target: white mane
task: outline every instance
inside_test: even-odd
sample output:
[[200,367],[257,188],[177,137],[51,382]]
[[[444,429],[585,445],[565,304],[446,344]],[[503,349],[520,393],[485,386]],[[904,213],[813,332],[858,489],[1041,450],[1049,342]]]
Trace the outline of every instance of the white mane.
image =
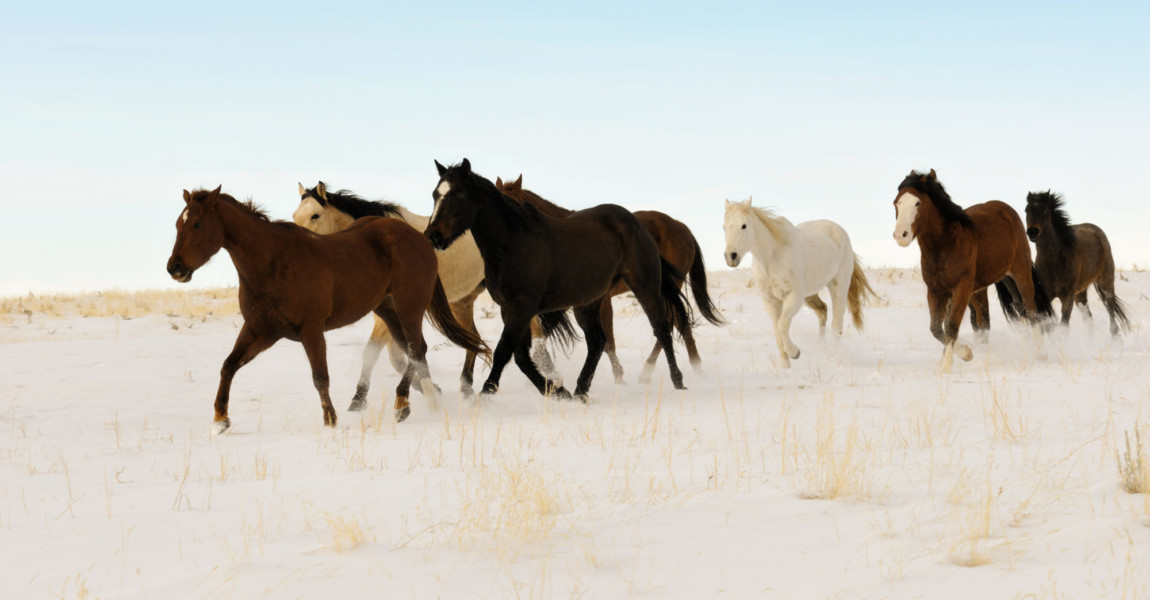
[[752,214],[767,230],[778,244],[785,245],[790,243],[796,230],[793,224],[787,219],[769,209],[741,203],[732,203],[731,207],[746,214]]

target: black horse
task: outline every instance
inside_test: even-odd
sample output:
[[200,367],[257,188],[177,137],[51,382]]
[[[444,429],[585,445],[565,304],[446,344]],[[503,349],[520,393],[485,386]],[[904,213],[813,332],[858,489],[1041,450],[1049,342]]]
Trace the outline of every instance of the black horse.
[[1027,219],[1027,236],[1036,246],[1035,266],[1051,296],[1060,300],[1062,310],[1061,323],[1068,325],[1075,300],[1080,305],[1087,320],[1092,317],[1087,301],[1087,288],[1093,284],[1109,314],[1111,335],[1118,335],[1120,330],[1127,331],[1130,326],[1124,303],[1114,294],[1114,262],[1107,236],[1099,227],[1089,223],[1071,225],[1064,208],[1064,201],[1058,193],[1046,192],[1029,192],[1025,211]]
[[655,241],[630,211],[618,205],[606,204],[579,211],[564,219],[549,217],[530,205],[520,204],[501,193],[492,182],[473,172],[467,158],[461,164],[448,168],[435,161],[441,179],[433,192],[434,210],[425,233],[435,248],[445,249],[469,228],[484,259],[487,290],[500,306],[504,327],[494,353],[492,369],[481,393],[490,395],[497,391],[501,373],[513,355],[520,369],[541,393],[569,399],[571,393],[544,377],[531,360],[529,327],[532,316],[539,315],[546,332],[568,342],[575,336],[564,311],[571,307],[588,345],[588,354],[576,384],[575,397],[584,401],[607,341],[598,309],[616,282],[625,281],[644,310],[667,359],[674,387],[685,390],[671,343],[671,325],[688,329],[691,318],[680,286],[685,276],[661,258]]

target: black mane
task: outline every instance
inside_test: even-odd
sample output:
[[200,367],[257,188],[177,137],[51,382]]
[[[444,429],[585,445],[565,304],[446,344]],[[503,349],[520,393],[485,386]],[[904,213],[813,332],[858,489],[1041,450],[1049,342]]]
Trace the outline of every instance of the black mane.
[[909,187],[925,195],[931,200],[943,221],[957,223],[969,227],[974,227],[973,221],[962,207],[953,202],[943,186],[936,178],[933,171],[927,174],[912,170],[897,187],[899,191]]
[[1064,198],[1059,194],[1048,190],[1044,192],[1029,192],[1027,199],[1028,204],[1035,203],[1044,205],[1049,209],[1051,228],[1064,246],[1072,248],[1076,246],[1077,239],[1072,227],[1070,220],[1064,209]]
[[527,229],[529,224],[540,220],[538,209],[534,207],[517,202],[499,190],[494,183],[469,169],[465,169],[460,165],[454,165],[449,168],[447,175],[453,174],[464,177],[485,196],[501,209],[501,213],[506,218],[507,224],[513,231],[522,231]]
[[365,216],[377,216],[401,218],[399,206],[394,203],[382,201],[372,201],[361,198],[348,190],[330,191],[325,192],[326,200],[315,192],[315,187],[305,190],[304,198],[311,197],[325,207],[329,205],[346,214],[354,220]]
[[[222,200],[226,200],[245,210],[247,212],[263,221],[274,223],[286,223],[286,221],[271,219],[263,207],[254,203],[254,201],[250,198],[244,201],[239,201],[232,196],[226,193],[220,192],[218,198]],[[191,200],[205,200],[211,192],[211,190],[201,189],[197,189],[190,192]]]

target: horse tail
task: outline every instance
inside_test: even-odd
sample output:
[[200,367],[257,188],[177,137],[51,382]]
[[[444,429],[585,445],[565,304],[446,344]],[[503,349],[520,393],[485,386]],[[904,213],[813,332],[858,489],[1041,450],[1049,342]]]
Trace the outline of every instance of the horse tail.
[[1125,332],[1129,332],[1131,327],[1126,304],[1110,291],[1105,290],[1099,285],[1095,283],[1095,288],[1112,318],[1114,322]]
[[543,329],[544,337],[555,342],[565,353],[569,352],[580,338],[571,324],[566,310],[539,313],[538,318]]
[[661,279],[660,292],[672,327],[680,331],[684,331],[693,327],[693,321],[687,298],[681,287],[684,281],[685,275],[660,256],[661,268]]
[[864,331],[864,322],[862,310],[862,305],[869,300],[877,296],[866,277],[862,265],[856,255],[847,295],[849,307],[854,325],[859,332]]
[[1021,321],[1022,315],[1021,307],[1015,299],[1016,295],[1021,296],[1013,279],[1009,277],[1005,277],[994,284],[996,290],[1000,305],[1007,320],[1013,322]]
[[727,323],[720,314],[709,296],[703,254],[692,233],[691,238],[694,245],[695,256],[689,271],[689,280],[692,293],[699,311],[705,320],[718,327]]
[[1034,298],[1039,317],[1049,318],[1053,318],[1055,315],[1051,299],[1036,268],[1032,265],[1032,279],[1034,290]]
[[452,311],[441,282],[437,275],[429,311],[427,315],[433,327],[445,336],[451,342],[467,350],[482,356],[485,362],[490,362],[491,351],[477,333],[466,330],[458,321]]

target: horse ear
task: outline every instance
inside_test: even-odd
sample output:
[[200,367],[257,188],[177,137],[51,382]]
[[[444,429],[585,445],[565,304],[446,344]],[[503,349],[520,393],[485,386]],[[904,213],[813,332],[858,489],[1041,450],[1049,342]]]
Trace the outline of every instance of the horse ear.
[[302,184],[302,183],[297,182],[298,188],[298,192],[301,197],[306,193],[306,189]]
[[218,200],[222,189],[222,184],[216,188],[208,193],[208,195],[205,199],[205,204],[210,204]]
[[518,188],[522,188],[522,174],[520,174],[515,182],[515,186]]
[[317,196],[321,199],[327,201],[326,185],[321,181],[319,181],[315,189]]
[[497,179],[496,184],[497,188],[502,189],[504,186],[503,182],[501,178],[497,176]]
[[191,202],[191,195],[188,190],[184,189],[183,192],[183,198],[186,204]]
[[447,169],[446,167],[445,167],[436,160],[435,159],[435,163],[438,173],[441,177],[446,173]]
[[928,176],[931,181],[937,181],[937,176],[935,170],[932,168],[929,173]]
[[464,158],[460,166],[467,172],[471,172],[471,166],[469,160],[466,158]]

